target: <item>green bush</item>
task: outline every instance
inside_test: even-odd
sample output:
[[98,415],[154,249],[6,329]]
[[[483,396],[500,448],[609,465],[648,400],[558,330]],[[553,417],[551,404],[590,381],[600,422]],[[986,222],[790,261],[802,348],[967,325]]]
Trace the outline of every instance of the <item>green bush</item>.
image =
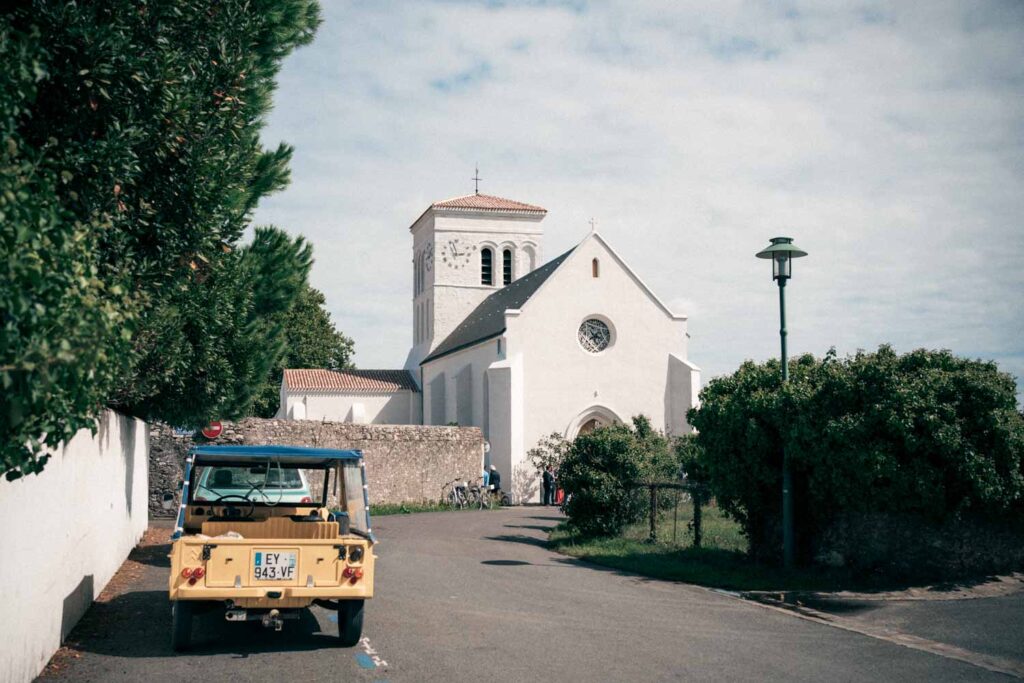
[[1016,406],[1014,380],[991,363],[958,358],[947,351],[916,351],[900,356],[886,345],[877,351],[840,359],[831,351],[822,361],[806,355],[790,362],[790,382],[782,388],[778,362],[744,363],[734,375],[712,380],[701,394],[702,407],[690,412],[690,421],[699,431],[698,441],[713,493],[723,508],[743,525],[755,557],[778,560],[781,553],[781,465],[783,445],[789,454],[794,477],[795,511],[798,556],[805,562],[829,550],[823,539],[835,537],[837,524],[853,515],[885,514],[936,527],[960,519],[1003,519],[1022,515],[1024,506],[1024,421]]
[[632,428],[621,424],[605,427],[577,436],[562,461],[559,470],[559,482],[566,495],[563,511],[569,516],[568,524],[574,533],[588,537],[617,534],[627,525],[640,520],[649,510],[649,499],[646,489],[635,488],[634,484],[644,481],[661,481],[676,477],[678,466],[667,439],[652,428],[647,417],[634,417]]

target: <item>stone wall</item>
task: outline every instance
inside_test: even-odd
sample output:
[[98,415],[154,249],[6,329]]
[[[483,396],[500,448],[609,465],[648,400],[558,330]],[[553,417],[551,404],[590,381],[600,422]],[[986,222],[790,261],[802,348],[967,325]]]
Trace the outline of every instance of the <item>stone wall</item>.
[[[225,423],[223,433],[213,443],[228,445],[290,445],[362,450],[366,461],[370,500],[374,504],[439,499],[444,484],[458,477],[472,479],[480,476],[483,462],[483,437],[479,428],[399,425],[364,425],[345,423],[250,418],[236,423]],[[176,436],[167,425],[153,424],[150,433],[150,512],[152,516],[173,516],[175,510],[164,510],[160,501],[166,492],[175,493],[182,474],[184,456],[195,441],[191,436]]]

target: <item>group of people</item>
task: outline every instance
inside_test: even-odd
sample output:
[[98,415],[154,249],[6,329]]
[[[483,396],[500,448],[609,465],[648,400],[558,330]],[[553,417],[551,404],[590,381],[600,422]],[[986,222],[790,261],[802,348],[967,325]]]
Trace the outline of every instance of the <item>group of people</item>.
[[556,481],[552,466],[550,464],[545,467],[542,476],[542,495],[543,505],[547,506],[552,505],[556,505]]
[[[556,478],[551,465],[547,465],[544,470],[542,476],[542,493],[543,505],[548,506],[553,505],[557,505],[556,498]],[[495,465],[491,465],[489,469],[484,470],[482,479],[484,488],[490,490],[494,493],[500,495],[501,491],[501,476]]]

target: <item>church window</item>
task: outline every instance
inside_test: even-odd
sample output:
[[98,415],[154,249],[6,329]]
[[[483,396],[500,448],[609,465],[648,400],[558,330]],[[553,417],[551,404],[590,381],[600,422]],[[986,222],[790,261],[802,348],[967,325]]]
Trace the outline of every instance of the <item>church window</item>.
[[503,284],[507,285],[511,283],[513,274],[513,255],[511,249],[505,249],[503,252]]
[[607,323],[599,319],[591,318],[584,321],[581,325],[578,331],[578,338],[579,342],[584,349],[591,353],[599,353],[607,349],[611,343],[611,331]]
[[599,269],[600,271],[599,261],[596,257],[592,261],[592,277],[597,278],[599,277]]
[[485,248],[481,250],[481,284],[490,286],[494,284],[493,273],[493,251],[489,248]]

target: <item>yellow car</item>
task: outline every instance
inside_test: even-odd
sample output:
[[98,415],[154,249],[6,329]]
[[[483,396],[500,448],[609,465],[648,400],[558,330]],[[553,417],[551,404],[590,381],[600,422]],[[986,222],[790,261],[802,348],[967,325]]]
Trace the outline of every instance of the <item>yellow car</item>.
[[[227,446],[205,445],[190,449],[186,462],[179,514],[172,539],[169,595],[172,605],[172,646],[179,651],[190,645],[193,614],[199,611],[220,610],[227,621],[257,621],[280,632],[285,620],[295,619],[313,603],[337,612],[339,645],[354,646],[361,638],[364,602],[373,596],[375,538],[371,530],[364,460],[360,451],[281,446]],[[331,510],[332,492],[338,508]]]

